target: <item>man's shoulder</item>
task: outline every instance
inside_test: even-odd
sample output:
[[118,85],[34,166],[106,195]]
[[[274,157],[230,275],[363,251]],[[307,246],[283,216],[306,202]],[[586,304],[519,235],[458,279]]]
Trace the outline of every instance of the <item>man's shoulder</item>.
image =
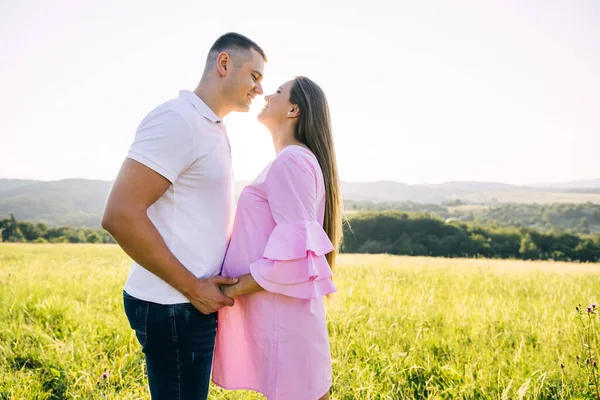
[[197,151],[199,155],[211,153],[213,149],[224,144],[226,139],[219,127],[204,116],[187,97],[181,96],[165,101],[149,112],[139,125],[136,134],[137,141],[142,141],[151,138],[161,137],[165,140],[174,141],[181,143],[186,143]]
[[202,131],[210,127],[210,125],[207,120],[203,117],[189,101],[182,97],[178,97],[166,101],[153,109],[145,116],[140,125],[142,127],[149,123],[153,125],[162,122],[170,122],[185,123],[190,129],[190,131]]
[[173,117],[178,116],[184,119],[188,119],[188,117],[191,111],[189,103],[185,101],[186,100],[179,97],[168,100],[161,104],[157,106],[148,113],[146,118],[169,117]]
[[170,99],[158,106],[148,114],[148,117],[158,117],[161,115],[169,115],[175,118],[179,118],[187,123],[193,132],[197,133],[208,133],[214,131],[219,131],[219,128],[203,115],[190,100],[181,96],[176,98]]
[[143,119],[138,126],[136,134],[137,135],[143,132],[147,133],[164,131],[165,129],[169,131],[173,129],[183,133],[191,131],[191,126],[189,121],[184,112],[182,112],[178,99],[173,99],[161,104],[150,111]]

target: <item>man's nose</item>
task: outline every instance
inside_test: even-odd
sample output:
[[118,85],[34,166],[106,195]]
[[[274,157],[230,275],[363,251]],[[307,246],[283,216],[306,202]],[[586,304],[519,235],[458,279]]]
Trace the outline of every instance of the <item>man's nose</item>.
[[263,89],[260,83],[257,83],[255,89],[256,92],[260,95],[264,94],[263,93]]

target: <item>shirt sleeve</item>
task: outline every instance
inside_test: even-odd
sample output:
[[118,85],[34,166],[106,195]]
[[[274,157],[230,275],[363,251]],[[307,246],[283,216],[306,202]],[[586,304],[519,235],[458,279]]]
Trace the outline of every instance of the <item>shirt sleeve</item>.
[[139,162],[155,171],[173,183],[181,173],[187,169],[195,160],[195,140],[191,129],[188,123],[181,115],[174,111],[168,111],[155,116],[149,116],[139,125],[134,141],[129,150],[127,157]]
[[267,173],[264,184],[266,195],[276,226],[271,233],[262,258],[250,265],[250,272],[258,284],[265,290],[297,298],[307,299],[320,297],[337,291],[331,279],[333,273],[324,255],[332,251],[334,247],[317,218],[318,202],[324,199],[317,199],[317,171],[308,160],[289,152],[278,156]]

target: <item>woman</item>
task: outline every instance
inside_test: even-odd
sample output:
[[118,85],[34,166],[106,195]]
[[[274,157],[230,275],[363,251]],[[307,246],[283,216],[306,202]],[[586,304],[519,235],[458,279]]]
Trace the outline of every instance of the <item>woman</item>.
[[306,77],[298,77],[281,86],[274,95],[265,96],[266,104],[258,118],[271,132],[277,157],[240,195],[231,240],[222,271],[223,276],[239,277],[239,283],[223,288],[225,295],[236,299],[235,306],[221,309],[219,316],[212,379],[216,385],[230,390],[247,389],[262,393],[270,400],[308,400],[327,399],[331,383],[331,360],[323,298],[336,290],[331,280],[334,263],[341,236],[340,190],[327,101],[321,88]]

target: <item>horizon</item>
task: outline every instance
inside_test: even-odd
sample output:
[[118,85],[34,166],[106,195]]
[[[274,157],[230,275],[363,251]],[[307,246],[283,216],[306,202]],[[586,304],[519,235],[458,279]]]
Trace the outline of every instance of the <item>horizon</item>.
[[[583,183],[600,183],[600,176],[599,178],[556,182],[538,182],[522,184],[516,184],[504,182],[486,181],[447,181],[435,183],[408,183],[400,181],[381,180],[365,181],[353,181],[341,180],[341,183],[361,184],[378,183],[390,183],[411,186],[432,186],[448,184],[492,184],[503,185],[527,188],[534,188],[539,187],[550,188],[554,185],[574,184]],[[10,178],[0,177],[0,181],[4,180],[15,181],[29,181],[49,183],[53,182],[70,181],[75,181],[79,180],[86,181],[91,181],[111,183],[115,180],[80,178],[74,177],[48,180],[42,179]],[[252,180],[240,179],[236,179],[233,183],[244,183],[248,184]]]
[[[48,181],[68,179],[114,180],[141,119],[155,106],[175,96],[180,89],[193,89],[199,80],[208,48],[220,34],[232,30],[247,35],[265,49],[269,60],[265,68],[265,95],[294,75],[305,75],[318,82],[329,98],[341,181],[359,183],[385,181],[416,185],[433,185],[452,182],[502,183],[519,186],[592,180],[600,176],[596,153],[600,145],[600,74],[600,26],[594,22],[600,17],[600,5],[592,0],[566,4],[528,3],[484,3],[435,1],[426,5],[404,1],[394,5],[378,0],[367,10],[340,5],[341,0],[325,4],[309,0],[291,13],[275,0],[268,0],[259,6],[243,3],[233,4],[228,15],[216,5],[183,0],[176,8],[158,1],[86,4],[63,0],[58,5],[39,2],[34,6],[11,2],[0,5],[0,33],[11,40],[0,41],[4,61],[0,67],[0,82],[4,89],[0,95],[0,177]],[[225,118],[231,143],[236,181],[251,181],[274,156],[269,133],[255,119],[264,101],[258,97],[247,114],[233,114]]]

